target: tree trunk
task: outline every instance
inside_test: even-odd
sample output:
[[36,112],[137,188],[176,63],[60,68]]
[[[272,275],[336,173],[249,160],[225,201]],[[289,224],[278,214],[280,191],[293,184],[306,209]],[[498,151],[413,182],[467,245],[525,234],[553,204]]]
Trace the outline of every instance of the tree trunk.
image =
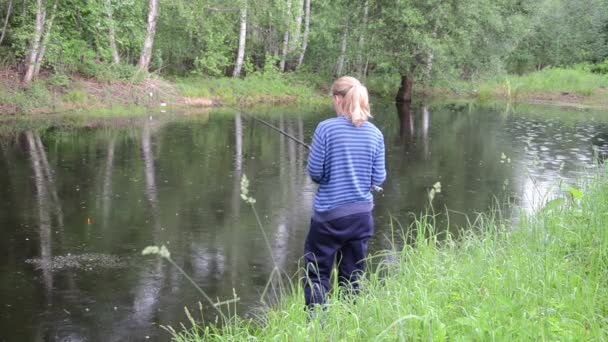
[[9,19],[12,11],[13,1],[14,0],[9,0],[8,6],[7,7],[7,11],[3,27],[2,31],[2,35],[0,37],[0,46],[5,36],[7,30],[8,24]]
[[[425,72],[425,82],[429,82],[430,81],[433,64],[434,56],[434,54],[432,50],[427,56]],[[433,39],[436,39],[439,26],[439,25],[438,21],[434,26],[432,34]]]
[[414,121],[412,115],[410,102],[402,102],[398,101],[396,104],[399,121],[400,124],[399,131],[400,142],[403,144],[414,140]]
[[291,44],[290,52],[294,52],[298,48],[300,44],[300,40],[302,23],[305,0],[299,0],[299,4],[297,8],[296,21],[296,25],[291,42],[290,46]]
[[310,4],[311,0],[305,0],[305,26],[303,35],[302,40],[302,46],[300,54],[296,68],[296,70],[300,68],[303,63],[304,58],[307,46],[309,32],[310,16]]
[[412,66],[407,73],[401,75],[401,84],[396,96],[396,102],[412,102],[412,94],[414,78],[414,73],[415,67]]
[[147,25],[147,30],[143,48],[141,54],[138,66],[141,70],[148,71],[151,58],[152,54],[152,49],[154,41],[154,37],[156,32],[156,26],[159,8],[159,0],[149,0],[149,5]]
[[30,50],[27,57],[25,61],[25,72],[22,80],[24,84],[28,84],[32,80],[34,76],[34,72],[38,54],[39,52],[46,14],[46,9],[44,5],[43,0],[37,0],[37,6],[36,23],[33,37],[31,41]]
[[335,76],[340,77],[338,76],[342,76],[344,67],[344,63],[345,59],[347,45],[348,31],[349,30],[348,21],[347,21],[344,28],[341,45],[341,50],[340,55],[337,62]]
[[363,78],[365,74],[364,71],[365,68],[363,58],[365,42],[365,37],[367,29],[367,25],[369,8],[369,4],[367,0],[366,0],[364,4],[363,17],[362,22],[363,30],[359,38],[359,46],[357,60],[357,73],[360,78]]
[[107,0],[106,3],[107,8],[108,24],[109,28],[108,29],[108,33],[110,49],[112,54],[112,60],[114,64],[120,64],[120,57],[117,46],[115,38],[115,29],[113,17],[113,10],[111,0]]
[[289,34],[290,28],[289,30],[291,19],[291,12],[292,0],[288,0],[287,5],[287,19],[286,21],[287,27],[284,34],[282,51],[281,55],[280,64],[280,71],[283,72],[285,71],[285,67],[288,49],[289,41]]
[[240,75],[244,60],[246,43],[247,23],[247,6],[246,2],[241,10],[240,23],[240,28],[239,45],[236,63],[233,73],[233,77],[239,77]]
[[39,72],[50,37],[52,27],[56,11],[58,0],[54,0],[53,5],[51,12],[50,19],[46,20],[44,33],[42,39],[40,46],[40,50],[36,58],[36,61],[34,69],[34,77],[38,76]]

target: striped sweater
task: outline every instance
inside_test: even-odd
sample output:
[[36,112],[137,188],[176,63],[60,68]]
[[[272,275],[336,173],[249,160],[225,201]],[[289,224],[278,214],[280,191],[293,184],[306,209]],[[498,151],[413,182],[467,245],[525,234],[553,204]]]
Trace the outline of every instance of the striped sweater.
[[315,216],[319,221],[324,221],[361,212],[371,211],[373,207],[373,197],[370,190],[373,185],[381,185],[386,178],[385,161],[385,152],[383,135],[377,127],[369,122],[365,122],[357,129],[347,117],[339,116],[321,122],[317,127],[314,133],[310,154],[308,160],[307,170],[312,180],[319,184],[314,203]]

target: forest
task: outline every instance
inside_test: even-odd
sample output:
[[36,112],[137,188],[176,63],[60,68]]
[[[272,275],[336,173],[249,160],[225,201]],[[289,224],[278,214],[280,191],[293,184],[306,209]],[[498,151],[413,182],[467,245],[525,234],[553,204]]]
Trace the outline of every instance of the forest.
[[419,83],[429,85],[481,79],[511,74],[520,75],[549,68],[577,68],[601,74],[608,73],[608,0],[453,0],[395,1],[377,0],[353,1],[303,0],[180,0],[176,1],[158,0],[3,0],[0,4],[0,68],[14,82],[17,74],[23,87],[41,76],[50,77],[59,84],[74,76],[102,81],[131,80],[144,72],[168,77],[243,78],[269,70],[306,75],[321,75],[329,81],[333,77],[348,74],[363,78],[374,76],[400,79],[401,85],[397,98],[410,101],[413,88]]

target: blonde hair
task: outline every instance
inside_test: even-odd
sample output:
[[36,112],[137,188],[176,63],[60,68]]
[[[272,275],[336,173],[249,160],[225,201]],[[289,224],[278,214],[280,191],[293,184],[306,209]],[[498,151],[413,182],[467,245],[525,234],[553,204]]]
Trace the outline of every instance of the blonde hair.
[[359,127],[372,116],[370,112],[368,91],[366,87],[362,85],[360,81],[353,77],[347,76],[343,76],[336,80],[331,87],[331,92],[333,96],[341,96],[342,100],[340,104],[340,109],[343,115],[347,116],[356,127]]

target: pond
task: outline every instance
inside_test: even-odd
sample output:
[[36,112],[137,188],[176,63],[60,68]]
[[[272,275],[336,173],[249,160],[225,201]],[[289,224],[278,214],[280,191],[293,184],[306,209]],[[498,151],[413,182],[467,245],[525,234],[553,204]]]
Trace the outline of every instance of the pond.
[[[150,113],[147,117],[74,129],[52,129],[24,131],[0,140],[0,341],[95,341],[166,340],[169,336],[158,325],[176,325],[187,320],[183,310],[186,305],[197,316],[200,295],[177,269],[154,257],[140,255],[147,245],[167,245],[173,258],[213,299],[228,300],[238,296],[237,313],[249,317],[262,306],[261,300],[272,301],[272,291],[264,291],[273,271],[273,256],[279,268],[296,279],[316,188],[305,172],[307,148],[243,115],[225,110],[183,114]],[[373,108],[376,124],[386,136],[388,178],[382,194],[376,194],[376,232],[371,245],[372,252],[404,243],[393,237],[391,227],[408,227],[414,214],[435,213],[440,228],[456,232],[477,214],[506,203],[515,203],[528,212],[540,208],[546,199],[559,191],[558,183],[573,184],[596,168],[595,155],[605,153],[604,136],[608,143],[608,113],[562,110],[558,108],[487,106],[460,104],[409,107],[379,103]],[[309,142],[317,122],[332,115],[330,107],[318,109],[288,107],[256,110],[256,114],[297,138]],[[240,198],[240,176],[247,175],[263,228],[258,227],[252,208]],[[442,190],[430,202],[429,191],[439,181]],[[207,305],[202,309],[210,320],[214,315]],[[261,228],[269,238],[270,249],[261,234]]]

